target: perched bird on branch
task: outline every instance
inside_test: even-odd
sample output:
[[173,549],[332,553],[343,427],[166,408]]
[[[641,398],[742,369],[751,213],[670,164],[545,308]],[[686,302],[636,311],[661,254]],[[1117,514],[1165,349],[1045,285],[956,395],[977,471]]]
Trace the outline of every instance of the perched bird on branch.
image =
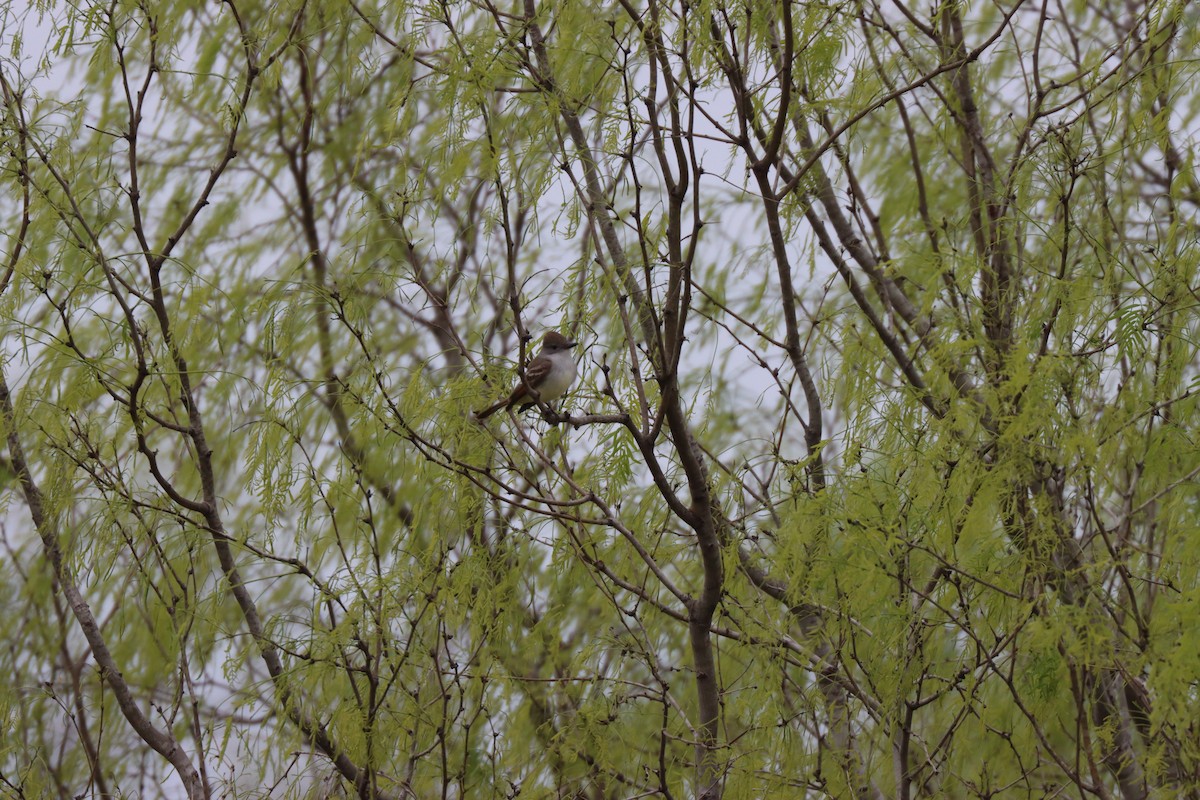
[[541,350],[527,365],[519,377],[519,382],[507,397],[476,413],[478,419],[485,419],[499,410],[519,405],[519,411],[524,412],[539,402],[548,403],[564,395],[577,377],[577,367],[570,351],[578,343],[555,331],[545,333]]

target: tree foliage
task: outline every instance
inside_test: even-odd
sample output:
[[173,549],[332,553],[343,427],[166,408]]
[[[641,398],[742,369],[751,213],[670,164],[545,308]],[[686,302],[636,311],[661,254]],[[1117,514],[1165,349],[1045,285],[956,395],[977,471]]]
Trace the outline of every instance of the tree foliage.
[[[4,545],[0,784],[10,797],[150,796],[571,797],[1200,797],[1200,449],[1197,434],[1200,183],[1196,175],[1200,17],[1186,0],[1043,2],[658,2],[111,2],[4,6],[0,306],[0,529]],[[554,327],[582,341],[581,380],[558,407],[475,420]]]

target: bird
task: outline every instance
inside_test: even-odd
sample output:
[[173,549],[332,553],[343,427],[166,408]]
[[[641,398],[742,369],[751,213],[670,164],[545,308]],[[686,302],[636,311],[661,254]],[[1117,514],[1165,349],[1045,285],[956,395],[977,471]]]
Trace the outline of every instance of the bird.
[[475,413],[478,419],[483,420],[500,410],[520,404],[519,412],[523,412],[536,405],[538,401],[548,403],[564,395],[577,377],[577,366],[570,351],[578,343],[556,331],[548,331],[543,338],[542,349],[527,365],[516,386],[507,397]]

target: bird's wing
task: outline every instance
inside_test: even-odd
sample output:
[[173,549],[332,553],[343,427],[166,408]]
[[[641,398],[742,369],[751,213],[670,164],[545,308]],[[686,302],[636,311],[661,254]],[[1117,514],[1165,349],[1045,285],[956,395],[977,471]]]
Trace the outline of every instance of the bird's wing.
[[524,373],[524,385],[531,389],[536,390],[541,386],[549,374],[553,366],[552,362],[548,358],[544,358],[539,356],[530,361]]

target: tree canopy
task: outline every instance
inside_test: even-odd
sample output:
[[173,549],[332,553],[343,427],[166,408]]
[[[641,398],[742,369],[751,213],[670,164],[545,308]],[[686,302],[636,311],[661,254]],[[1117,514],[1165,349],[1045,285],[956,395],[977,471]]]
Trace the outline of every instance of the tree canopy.
[[[50,1],[3,4],[0,67],[0,543],[0,632],[0,790],[6,797],[763,798],[1200,797],[1200,353],[1199,11],[1186,0],[959,0],[544,2]],[[578,339],[580,378],[561,402],[478,420],[473,413],[507,394],[549,329]]]

